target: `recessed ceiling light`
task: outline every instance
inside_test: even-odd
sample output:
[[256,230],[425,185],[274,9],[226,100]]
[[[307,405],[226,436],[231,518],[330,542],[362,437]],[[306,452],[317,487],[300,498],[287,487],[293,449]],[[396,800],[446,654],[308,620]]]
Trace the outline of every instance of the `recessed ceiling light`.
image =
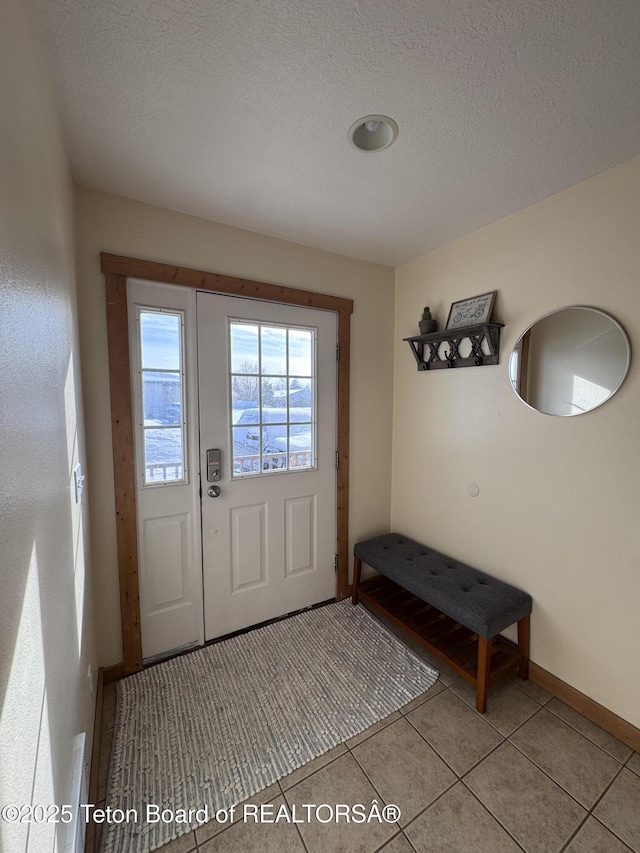
[[354,147],[365,152],[377,152],[389,147],[394,142],[398,135],[398,126],[394,120],[387,116],[381,115],[368,115],[356,121],[349,129],[348,138]]

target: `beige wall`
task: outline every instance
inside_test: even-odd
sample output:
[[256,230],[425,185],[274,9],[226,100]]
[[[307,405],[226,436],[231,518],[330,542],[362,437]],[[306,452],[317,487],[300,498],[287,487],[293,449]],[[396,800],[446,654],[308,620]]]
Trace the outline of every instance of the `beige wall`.
[[115,530],[104,289],[99,263],[100,250],[187,266],[351,298],[356,302],[352,322],[351,460],[351,491],[350,498],[351,540],[388,531],[390,514],[391,434],[391,407],[393,360],[393,270],[91,190],[79,188],[76,195],[77,259],[84,392],[86,397],[93,554],[96,578],[97,627],[101,664],[108,665],[121,661],[121,646]]
[[[610,402],[590,413],[570,418],[549,417],[529,410],[511,390],[507,372],[508,356],[518,337],[535,318],[569,303],[592,305],[611,313],[625,326],[634,347],[640,347],[640,162],[639,158],[396,269],[396,296],[392,526],[529,591],[533,595],[532,657],[538,664],[634,724],[640,726],[640,525],[638,521],[640,374],[634,361],[625,384]],[[408,345],[400,339],[416,332],[421,308],[428,303],[443,327],[451,301],[495,289],[499,290],[494,317],[504,323],[500,366],[418,373]],[[471,499],[465,490],[469,481],[479,484],[480,496]]]
[[[76,317],[71,190],[41,36],[30,17],[30,5],[22,0],[4,0],[0,17],[0,258],[0,543],[0,803],[62,804],[71,802],[73,742],[76,734],[86,730],[90,749],[94,711],[85,679],[89,663],[96,672],[90,592],[82,513],[74,498],[72,468],[84,455]],[[39,852],[56,848],[65,849],[65,825],[0,822],[0,850]]]

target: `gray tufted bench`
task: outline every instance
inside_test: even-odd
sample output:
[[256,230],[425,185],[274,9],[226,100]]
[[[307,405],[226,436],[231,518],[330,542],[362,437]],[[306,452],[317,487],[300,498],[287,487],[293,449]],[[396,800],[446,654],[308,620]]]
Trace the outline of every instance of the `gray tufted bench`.
[[[517,669],[522,679],[528,679],[530,616],[533,602],[530,595],[510,585],[397,533],[392,533],[357,543],[354,549],[353,603],[357,604],[360,598],[401,625],[476,687],[476,708],[483,714],[486,709],[488,689]],[[516,621],[518,626],[518,647],[497,635]],[[380,576],[361,583],[362,562],[378,571]]]

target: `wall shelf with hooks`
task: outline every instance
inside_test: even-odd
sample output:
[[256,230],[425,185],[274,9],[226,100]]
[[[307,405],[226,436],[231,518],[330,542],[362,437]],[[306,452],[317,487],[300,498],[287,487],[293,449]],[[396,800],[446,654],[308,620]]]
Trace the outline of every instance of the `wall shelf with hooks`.
[[[481,324],[403,338],[409,343],[419,371],[448,368],[494,365],[499,364],[500,331],[504,324],[500,323],[483,323]],[[470,354],[464,357],[460,356],[460,347],[463,341],[468,339],[470,346]],[[441,343],[448,343],[449,347],[445,353],[441,352]]]

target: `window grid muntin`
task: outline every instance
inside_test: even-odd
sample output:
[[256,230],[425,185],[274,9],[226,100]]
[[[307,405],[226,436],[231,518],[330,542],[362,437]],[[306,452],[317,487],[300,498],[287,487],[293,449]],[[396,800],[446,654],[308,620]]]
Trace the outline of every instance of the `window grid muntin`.
[[[234,357],[232,350],[232,330],[235,325],[248,326],[257,328],[258,336],[257,348],[258,362],[258,373],[229,371],[229,385],[231,424],[230,429],[231,451],[231,478],[236,479],[267,474],[293,473],[317,469],[317,333],[315,328],[274,323],[262,323],[249,320],[229,319],[228,324],[229,358],[229,367],[232,368]],[[257,382],[258,400],[257,399],[258,423],[238,426],[238,422],[233,423],[234,378],[254,376]],[[282,329],[286,332],[285,343],[285,374],[277,374],[272,372],[263,374],[263,329]],[[263,379],[276,379],[285,383],[286,420],[264,422],[263,417]],[[299,372],[290,373],[290,339],[289,334],[290,330],[306,332],[310,335],[310,365],[311,375]],[[305,379],[309,382],[310,404],[310,416],[308,421],[290,421],[290,383],[291,379]],[[242,462],[242,470],[238,471],[235,452],[234,431],[240,428],[252,429],[259,434],[257,454],[242,454],[240,458],[257,457],[251,460],[248,470],[244,470],[245,461]],[[286,426],[286,441],[285,450],[264,453],[264,429],[272,426]],[[290,451],[291,426],[298,427],[309,424],[311,437],[309,451]],[[310,464],[302,466],[290,465],[292,455],[298,457],[303,453],[310,454]],[[264,459],[270,460],[285,455],[285,466],[275,468],[264,468]]]
[[[137,306],[138,351],[139,369],[138,369],[140,409],[141,416],[139,422],[142,472],[140,476],[142,488],[152,488],[186,484],[188,480],[187,447],[186,389],[185,350],[185,316],[182,310]],[[143,368],[143,344],[142,319],[144,314],[155,314],[176,317],[178,321],[178,347],[179,369],[174,369],[161,367],[155,368],[147,367]],[[144,384],[145,374],[161,373],[179,376],[179,401],[181,417],[178,423],[146,425]],[[165,430],[179,431],[181,458],[169,461],[147,462],[147,434],[151,431],[159,432]],[[163,469],[164,477],[148,477],[148,472]],[[181,476],[167,477],[167,473],[172,467],[176,476],[181,470]]]

